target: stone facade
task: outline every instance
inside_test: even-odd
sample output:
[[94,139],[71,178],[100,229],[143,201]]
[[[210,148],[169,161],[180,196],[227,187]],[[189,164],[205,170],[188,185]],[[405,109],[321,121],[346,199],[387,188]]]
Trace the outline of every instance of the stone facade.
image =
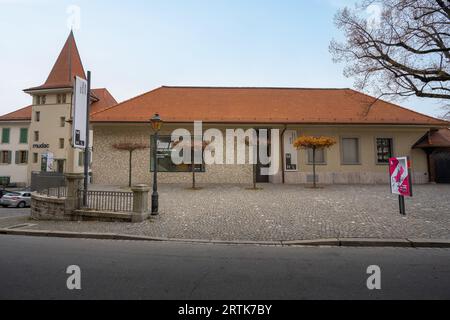
[[47,220],[68,221],[72,220],[72,216],[66,214],[66,208],[65,204],[66,200],[65,198],[53,198],[37,194],[33,194],[31,204],[31,218],[37,220]]
[[[326,163],[316,166],[320,184],[388,184],[388,166],[384,164],[378,164],[376,160],[376,138],[393,138],[393,152],[395,156],[410,156],[412,162],[414,183],[420,184],[429,182],[426,153],[411,147],[430,129],[423,127],[367,126],[300,126],[274,127],[282,132],[284,128],[297,131],[298,135],[331,136],[339,142],[325,152]],[[128,185],[128,153],[114,149],[113,144],[128,142],[149,144],[152,133],[150,125],[140,124],[94,124],[94,141],[93,178],[94,184],[105,185]],[[208,165],[205,173],[196,173],[196,179],[198,183],[242,184],[252,184],[253,165]],[[152,175],[150,171],[150,149],[134,152],[132,164],[133,169],[132,184],[144,183],[148,184],[152,182]],[[298,159],[298,172],[285,172],[285,184],[303,184],[312,182],[312,166],[307,160],[307,154],[305,150],[299,150],[297,155]],[[359,142],[360,163],[353,165],[343,164],[341,158],[341,141],[342,137],[357,137]],[[161,183],[190,183],[192,179],[192,173],[160,173],[157,180]],[[276,175],[270,177],[270,183],[283,183],[281,169]],[[181,126],[165,124],[163,135],[170,135],[172,131]],[[239,128],[248,129],[249,125],[240,126],[230,125],[226,128]],[[225,130],[225,125],[219,125],[218,129]],[[186,129],[191,129],[183,124]],[[205,125],[204,130],[208,129]]]

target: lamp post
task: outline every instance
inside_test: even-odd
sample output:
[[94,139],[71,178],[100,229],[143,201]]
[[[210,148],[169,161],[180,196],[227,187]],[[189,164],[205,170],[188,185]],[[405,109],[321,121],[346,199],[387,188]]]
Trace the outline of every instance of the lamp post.
[[159,115],[160,114],[155,114],[150,120],[154,133],[154,148],[153,153],[154,175],[153,183],[152,204],[152,215],[158,215],[159,213],[159,206],[158,201],[159,199],[157,187],[157,175],[158,171],[157,160],[158,162],[157,153],[157,148],[158,134],[160,130],[162,125],[162,121]]

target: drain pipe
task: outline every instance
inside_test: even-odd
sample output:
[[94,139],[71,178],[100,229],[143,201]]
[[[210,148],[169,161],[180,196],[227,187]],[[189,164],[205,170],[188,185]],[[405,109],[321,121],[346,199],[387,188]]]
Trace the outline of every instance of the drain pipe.
[[284,139],[284,135],[287,129],[287,126],[286,123],[280,137],[281,152],[282,172],[282,184],[285,184],[285,157]]

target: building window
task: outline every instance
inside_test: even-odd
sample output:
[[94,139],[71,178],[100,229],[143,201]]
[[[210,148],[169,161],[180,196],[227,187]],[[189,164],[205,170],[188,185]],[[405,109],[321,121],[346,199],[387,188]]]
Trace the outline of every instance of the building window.
[[59,141],[59,145],[60,149],[64,149],[65,145],[65,140],[62,138],[60,138]]
[[3,128],[2,130],[2,134],[1,141],[2,143],[7,144],[10,142],[10,128]]
[[66,94],[58,94],[57,97],[57,103],[60,104],[65,104],[66,102]]
[[0,152],[0,164],[11,164],[12,153],[13,152],[4,150]]
[[[183,164],[177,165],[172,162],[171,156],[174,142],[172,141],[171,136],[158,136],[157,149],[154,145],[154,135],[151,138],[151,150],[150,166],[152,173],[154,170],[154,152],[156,148],[157,150],[157,156],[158,172],[192,172],[194,168],[195,172],[205,172],[206,168],[204,163],[202,164],[195,164],[194,167],[190,164]],[[193,151],[192,149],[191,159],[194,159]],[[194,143],[190,144],[194,146]]]
[[20,131],[20,136],[19,143],[23,144],[27,144],[28,142],[28,128],[21,128]]
[[46,104],[46,96],[44,95],[40,97],[42,98],[39,100],[41,100],[41,104]]
[[16,156],[15,163],[18,164],[27,164],[28,162],[28,151],[16,151],[15,158]]
[[[326,164],[325,153],[325,149],[316,149],[315,158],[315,160],[316,164]],[[308,160],[307,158],[308,164],[313,164],[313,151],[312,149],[308,149],[307,152]]]
[[360,164],[359,145],[359,139],[357,138],[342,138],[341,142],[342,160],[342,164],[347,165],[355,165]]
[[39,131],[34,131],[34,141],[37,142],[39,141]]
[[36,122],[40,122],[40,113],[41,112],[37,111],[35,113],[35,120]]
[[4,187],[6,187],[10,185],[10,177],[3,176],[1,177],[0,178],[0,185]]
[[[85,163],[84,159],[85,155],[85,152],[79,152],[78,162],[78,166],[80,167],[84,167],[84,163]],[[90,159],[89,160],[89,168],[93,167],[92,166],[92,150],[89,154]]]
[[64,117],[60,117],[60,127],[65,127],[66,123],[66,118]]
[[393,157],[393,139],[389,138],[377,138],[376,141],[377,159],[377,163],[380,164],[387,164],[389,163],[389,159]]
[[33,153],[33,163],[36,163],[34,164],[38,163],[38,153]]
[[35,103],[36,105],[40,105],[40,96],[35,96]]

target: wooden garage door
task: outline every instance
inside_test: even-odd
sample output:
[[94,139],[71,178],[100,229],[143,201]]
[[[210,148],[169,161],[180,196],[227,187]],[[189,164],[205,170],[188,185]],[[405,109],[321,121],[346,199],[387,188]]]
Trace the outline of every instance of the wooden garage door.
[[435,162],[436,180],[437,183],[450,183],[450,151],[448,150],[444,150],[440,151],[436,151],[433,155],[433,158]]

